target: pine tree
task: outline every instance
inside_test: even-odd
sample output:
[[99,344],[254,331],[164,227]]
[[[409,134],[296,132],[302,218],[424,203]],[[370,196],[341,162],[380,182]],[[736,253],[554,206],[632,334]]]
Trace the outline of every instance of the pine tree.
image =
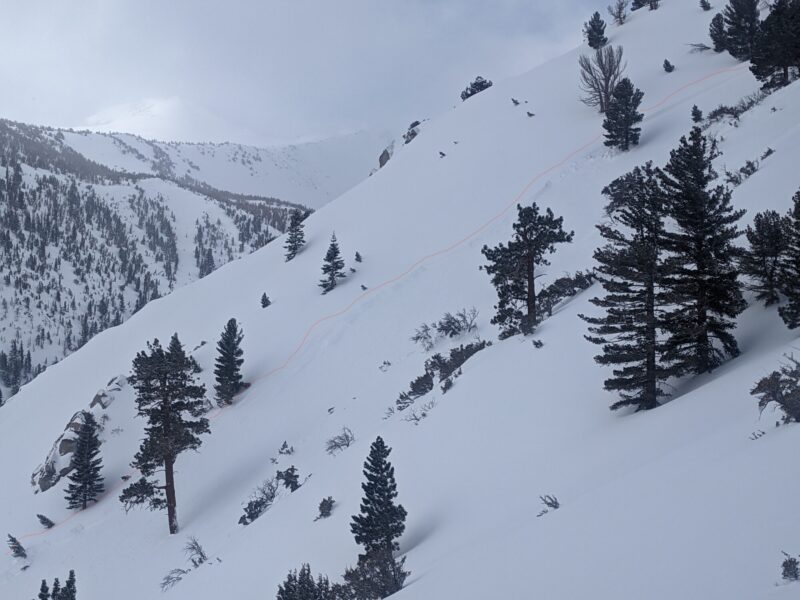
[[667,247],[671,252],[665,284],[668,302],[674,306],[665,319],[665,328],[669,335],[664,356],[675,374],[711,372],[727,356],[737,356],[739,352],[736,340],[730,332],[735,326],[733,320],[745,307],[734,263],[737,251],[732,242],[741,234],[735,224],[745,212],[732,209],[730,191],[722,186],[708,187],[717,178],[711,163],[717,155],[715,144],[709,143],[698,126],[694,126],[688,139],[682,136],[678,148],[672,151],[667,165],[659,175],[666,194],[667,211],[677,226],[667,234]]
[[104,490],[103,478],[100,474],[102,467],[102,460],[100,456],[100,441],[98,435],[98,426],[93,414],[85,410],[82,414],[82,423],[78,433],[76,447],[71,459],[70,466],[71,471],[68,477],[70,482],[67,487],[65,497],[69,509],[85,510],[90,502],[96,502],[98,497]]
[[286,262],[290,261],[298,254],[305,244],[304,229],[303,222],[306,216],[299,210],[294,210],[290,217],[290,225],[287,234],[287,238],[284,247],[286,251],[285,256]]
[[674,71],[675,70],[675,66],[667,59],[665,59],[663,63],[663,67],[665,71],[665,72],[670,73]]
[[7,540],[7,544],[10,550],[13,557],[18,558],[27,558],[27,554],[25,548],[21,544],[15,537],[8,533]]
[[614,89],[608,109],[603,124],[606,139],[604,145],[611,147],[617,147],[626,152],[631,146],[638,145],[641,131],[636,125],[643,120],[643,114],[638,111],[644,94],[639,89],[634,87],[631,81],[627,78],[623,78]]
[[631,10],[633,11],[637,10],[646,6],[648,6],[649,2],[649,0],[632,0]]
[[704,117],[702,111],[695,105],[693,105],[691,113],[692,121],[695,123],[701,123]]
[[351,531],[355,537],[355,541],[364,547],[367,553],[377,549],[398,550],[398,545],[395,540],[401,536],[405,528],[406,510],[394,501],[397,496],[394,469],[388,459],[391,449],[387,447],[381,437],[377,437],[371,446],[369,455],[364,465],[363,473],[366,479],[362,486],[364,494],[360,507],[360,514],[352,516]]
[[540,214],[536,203],[529,207],[517,206],[518,219],[514,224],[514,237],[507,245],[502,243],[494,248],[483,247],[482,252],[490,264],[481,267],[491,276],[498,295],[497,313],[491,322],[502,326],[502,338],[519,333],[531,333],[538,322],[537,302],[535,283],[538,267],[550,265],[545,255],[554,253],[556,244],[571,242],[575,233],[563,231],[563,217],[555,217],[549,207],[544,214]]
[[793,196],[793,205],[785,221],[785,228],[786,246],[785,253],[781,266],[781,289],[787,298],[787,303],[779,308],[779,314],[790,329],[794,329],[800,326],[800,190]]
[[346,276],[344,270],[345,263],[341,256],[335,233],[333,233],[331,239],[330,245],[326,254],[322,268],[322,272],[324,276],[320,281],[319,286],[323,291],[322,293],[325,294],[333,290],[338,285],[338,280]]
[[726,48],[731,55],[741,61],[746,61],[750,59],[759,25],[759,0],[730,0],[723,12],[725,26]]
[[268,296],[264,293],[263,292],[261,299],[261,308],[265,308],[271,305],[271,301]]
[[70,570],[69,575],[64,588],[62,589],[61,594],[59,600],[77,600],[76,579],[74,570]]
[[790,84],[792,70],[800,69],[800,0],[776,0],[768,16],[760,25],[753,47],[750,70],[763,85],[764,89],[781,87]]
[[724,17],[722,13],[717,13],[713,18],[710,24],[709,31],[709,35],[712,41],[714,51],[718,53],[724,52],[727,49],[728,43],[725,25]]
[[51,598],[54,600],[60,600],[62,591],[61,588],[60,583],[58,578],[55,578],[53,584],[51,594]]
[[599,12],[595,12],[589,21],[584,24],[584,35],[589,46],[594,49],[597,50],[603,47],[608,41],[605,32],[606,25]]
[[700,6],[703,11],[710,11],[712,7],[709,1],[710,0],[700,0]]
[[241,345],[243,333],[239,327],[235,318],[230,318],[222,333],[217,346],[218,355],[215,362],[215,385],[216,399],[219,406],[232,405],[233,398],[243,389],[241,367],[244,361]]
[[[157,340],[148,344],[148,351],[139,352],[133,362],[133,372],[130,381],[136,391],[137,415],[147,419],[146,436],[131,465],[142,473],[142,477],[124,490],[120,497],[127,510],[143,503],[151,510],[167,510],[170,535],[178,532],[178,527],[174,472],[175,461],[182,452],[199,448],[201,444],[200,435],[209,432],[209,421],[201,416],[204,410],[205,386],[196,384],[194,377],[194,362],[186,355],[176,333],[172,338],[166,352]],[[164,473],[164,486],[157,485],[152,476],[163,467]],[[188,416],[195,418],[189,421]]]
[[610,199],[606,211],[611,220],[610,224],[597,225],[607,244],[595,251],[594,256],[599,265],[595,273],[606,292],[605,296],[591,299],[593,304],[605,310],[603,317],[580,316],[590,324],[588,340],[602,346],[602,354],[594,358],[600,364],[614,366],[613,376],[604,382],[605,390],[619,392],[622,399],[611,405],[612,410],[631,405],[638,411],[656,408],[663,393],[659,384],[670,374],[662,363],[663,345],[658,336],[664,317],[664,298],[660,288],[664,263],[665,216],[663,194],[651,162],[611,182],[602,192]]
[[756,293],[756,298],[764,302],[766,307],[778,303],[780,299],[780,276],[781,266],[787,247],[787,242],[785,232],[786,228],[784,220],[777,212],[769,210],[755,215],[753,226],[748,226],[745,233],[749,244],[749,249],[743,252],[740,262],[741,271],[752,279],[752,283],[747,287]]
[[40,589],[37,600],[51,600],[50,591],[48,586],[46,580],[42,579]]

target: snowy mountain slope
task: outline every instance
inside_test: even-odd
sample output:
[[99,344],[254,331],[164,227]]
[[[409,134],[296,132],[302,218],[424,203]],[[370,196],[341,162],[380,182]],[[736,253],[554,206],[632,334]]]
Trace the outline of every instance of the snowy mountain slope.
[[90,160],[117,170],[133,173],[147,173],[169,178],[188,178],[229,192],[275,198],[313,208],[318,208],[351,188],[377,167],[378,157],[390,140],[386,133],[360,132],[310,143],[262,148],[229,143],[219,144],[168,143],[148,140],[129,134],[62,131],[65,143]]
[[[122,321],[149,300],[197,279],[220,265],[259,248],[285,230],[290,209],[323,204],[367,176],[377,165],[377,156],[384,145],[377,136],[363,133],[311,144],[263,149],[232,144],[172,144],[149,141],[133,135],[80,133],[1,120],[0,141],[7,170],[0,194],[0,220],[3,226],[0,271],[4,279],[0,299],[0,404],[40,371],[76,349],[98,331]],[[67,202],[71,180],[77,180],[78,212],[66,212],[66,222],[52,216]],[[300,198],[305,204],[291,203],[287,198]],[[95,214],[94,203],[99,203],[100,222]],[[59,238],[58,229],[74,232]]]
[[[437,403],[416,427],[401,413],[382,418],[429,356],[408,340],[416,325],[468,305],[480,309],[480,337],[497,340],[489,323],[495,296],[481,265],[480,247],[509,238],[515,203],[535,201],[563,216],[576,241],[558,250],[545,280],[590,267],[605,203],[599,192],[612,179],[650,158],[660,164],[689,127],[689,109],[735,103],[758,88],[748,71],[725,55],[689,54],[686,43],[704,40],[710,16],[689,3],[666,3],[656,12],[639,12],[608,37],[625,46],[630,77],[646,93],[642,145],[625,155],[608,150],[598,140],[600,117],[577,101],[577,50],[520,77],[500,83],[426,126],[420,136],[378,173],[307,220],[307,248],[289,264],[275,243],[147,306],[124,324],[106,331],[31,383],[0,411],[1,524],[29,549],[29,568],[10,558],[0,564],[2,597],[29,598],[41,581],[77,569],[80,598],[157,598],[160,577],[184,563],[182,548],[189,534],[201,540],[213,562],[190,573],[167,594],[176,598],[271,597],[288,570],[306,562],[335,579],[357,557],[348,518],[359,509],[361,466],[370,442],[380,433],[392,447],[401,501],[410,513],[402,547],[412,576],[397,598],[785,598],[797,593],[793,586],[778,586],[780,550],[795,551],[800,534],[795,507],[796,426],[772,429],[772,414],[760,419],[749,389],[797,340],[774,313],[751,302],[737,332],[743,356],[677,390],[675,400],[653,412],[626,416],[607,410],[614,397],[601,389],[607,372],[594,364],[578,313],[593,313],[594,287],[560,308],[536,333],[542,349],[519,337],[496,343],[468,361],[451,392],[431,392]],[[212,431],[198,453],[179,458],[177,484],[180,535],[167,537],[164,514],[124,513],[116,498],[141,434],[129,387],[114,395],[103,435],[104,473],[110,490],[100,503],[81,513],[68,513],[58,488],[34,495],[28,479],[68,420],[116,375],[128,373],[131,359],[147,340],[177,332],[194,354],[210,387],[216,338],[231,315],[244,324],[245,378],[254,385],[228,410],[212,413]],[[731,170],[773,148],[758,172],[734,190],[734,203],[752,214],[769,207],[784,212],[800,183],[795,163],[800,139],[800,87],[795,83],[744,114],[738,124],[712,125],[724,154],[717,162]],[[247,528],[236,524],[243,503],[259,482],[292,464],[309,480],[295,494],[284,494],[266,514]],[[322,297],[315,283],[331,231],[335,230],[350,267],[356,249],[365,259],[340,287]],[[344,425],[355,431],[356,443],[335,458],[324,453],[324,442]],[[331,518],[313,523],[319,501],[330,494],[338,501]],[[538,519],[540,494],[556,494],[563,507]],[[36,526],[35,513],[46,514],[60,525],[44,533]],[[275,303],[261,310],[257,299],[265,288]],[[291,457],[276,453],[284,439],[297,450]],[[678,67],[671,75],[659,68],[666,56]],[[509,98],[527,100],[534,119]],[[755,442],[747,438],[756,428],[769,433]]]

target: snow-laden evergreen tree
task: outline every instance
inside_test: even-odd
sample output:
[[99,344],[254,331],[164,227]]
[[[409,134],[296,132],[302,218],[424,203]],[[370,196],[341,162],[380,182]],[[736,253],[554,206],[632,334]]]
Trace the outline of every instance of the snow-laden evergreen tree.
[[632,10],[634,11],[649,5],[649,0],[632,0],[631,9]]
[[691,112],[692,122],[695,123],[702,123],[704,117],[702,111],[696,106],[698,105],[693,105]]
[[789,84],[800,68],[800,0],[776,0],[772,6],[770,13],[761,24],[756,35],[751,58],[751,71],[759,81],[763,82],[763,89],[782,87]]
[[320,281],[319,286],[323,291],[322,293],[325,294],[333,290],[338,285],[338,280],[344,278],[346,275],[344,271],[345,264],[340,251],[335,233],[333,233],[329,247],[326,254],[322,268],[323,277]]
[[709,11],[713,8],[712,7],[710,3],[709,0],[700,0],[700,6],[703,11]]
[[756,298],[768,306],[780,302],[781,268],[787,247],[786,230],[785,220],[776,211],[768,210],[756,215],[752,226],[748,226],[745,233],[750,247],[743,252],[740,262],[741,271],[752,279],[748,288],[756,293]]
[[337,591],[341,586],[336,585],[332,586],[327,578],[320,574],[315,582],[308,564],[303,564],[299,571],[291,571],[284,582],[279,587],[276,600],[350,600],[340,595]]
[[614,90],[604,119],[603,126],[606,131],[604,145],[611,147],[617,147],[624,151],[628,150],[639,143],[641,128],[637,126],[643,119],[643,114],[638,112],[644,93],[640,90],[634,87],[629,78],[623,78],[617,85]]
[[595,251],[594,256],[599,265],[594,274],[607,292],[604,296],[591,299],[592,303],[606,311],[601,317],[580,316],[590,324],[588,340],[602,346],[602,353],[594,358],[599,364],[614,366],[613,375],[604,382],[605,389],[619,393],[622,399],[611,405],[612,410],[631,405],[638,411],[656,408],[663,393],[660,383],[670,375],[662,360],[663,343],[659,338],[659,331],[664,325],[665,301],[661,287],[665,260],[664,200],[655,169],[648,163],[610,183],[602,192],[610,199],[606,211],[610,219],[609,223],[597,226],[606,244]]
[[[177,506],[174,473],[174,467],[177,457],[186,450],[196,450],[202,443],[199,436],[210,431],[208,419],[202,417],[204,410],[205,386],[196,384],[194,372],[195,363],[186,355],[176,333],[174,334],[167,349],[163,349],[157,339],[148,344],[148,351],[140,351],[133,362],[133,372],[130,381],[136,392],[137,415],[147,420],[146,435],[131,465],[142,473],[142,477],[122,491],[120,498],[127,510],[135,506],[144,504],[151,510],[167,510],[170,535],[178,532]],[[164,485],[157,484],[153,477],[156,472],[162,468],[164,472]]]
[[263,292],[261,299],[260,304],[261,302],[261,307],[264,308],[268,307],[271,305],[271,301],[265,292],[264,294]]
[[298,254],[305,244],[304,229],[303,221],[306,218],[300,210],[294,210],[290,217],[290,225],[287,234],[287,238],[284,247],[286,251],[285,256],[286,262],[290,261]]
[[397,490],[393,467],[388,459],[391,452],[380,435],[371,446],[369,455],[364,465],[363,473],[366,480],[361,486],[364,494],[360,507],[360,514],[352,516],[351,531],[354,535],[356,543],[362,545],[367,553],[379,549],[397,550],[399,546],[396,541],[405,530],[406,511],[402,505],[396,504]]
[[40,589],[39,593],[36,600],[51,600],[50,591],[46,581],[44,578],[41,582]]
[[794,329],[800,326],[800,190],[793,196],[793,205],[785,221],[786,248],[781,267],[781,288],[787,299],[787,303],[779,308],[779,314],[790,329]]
[[64,587],[61,591],[61,596],[60,594],[59,600],[77,600],[76,578],[74,570],[70,570],[69,574]]
[[235,318],[230,318],[226,325],[217,344],[217,350],[218,354],[215,360],[215,382],[216,401],[220,407],[232,404],[233,399],[243,388],[241,369],[244,359],[241,344],[244,335]]
[[724,8],[723,13],[725,28],[726,49],[734,57],[741,61],[747,61],[751,58],[759,23],[759,0],[729,0],[728,5]]
[[10,550],[11,554],[14,558],[27,558],[27,553],[25,549],[21,544],[15,537],[8,533],[7,538],[7,544]]
[[724,52],[728,46],[727,34],[726,33],[724,17],[722,13],[717,13],[712,19],[709,28],[709,35],[711,39],[714,51],[718,53]]
[[71,457],[70,466],[71,471],[68,476],[70,482],[66,489],[67,508],[85,510],[90,502],[96,502],[99,496],[104,490],[104,480],[100,473],[102,468],[102,459],[100,455],[100,441],[98,435],[98,425],[92,413],[85,410],[82,414],[82,423],[79,430],[75,449]]
[[517,206],[518,220],[513,224],[514,236],[510,242],[491,248],[485,245],[481,251],[490,263],[482,267],[490,276],[498,296],[497,312],[491,322],[502,327],[501,337],[507,337],[520,332],[526,334],[532,332],[539,320],[535,283],[538,274],[537,269],[550,264],[546,256],[553,253],[557,244],[571,242],[575,233],[563,231],[563,217],[556,218],[549,207],[542,215],[534,202],[530,207]]
[[51,597],[55,600],[60,599],[62,589],[61,588],[60,582],[58,578],[55,578],[53,584],[51,593]]
[[597,50],[607,44],[608,40],[605,34],[606,25],[599,12],[595,12],[588,22],[584,23],[584,27],[583,31],[585,39],[590,47]]
[[681,137],[678,148],[671,151],[669,162],[659,176],[666,195],[666,210],[676,224],[667,234],[667,246],[671,253],[665,284],[668,302],[674,306],[665,319],[665,328],[669,335],[664,356],[676,374],[710,372],[726,358],[739,355],[738,345],[731,331],[735,327],[734,318],[746,307],[741,291],[735,262],[737,250],[733,242],[741,233],[736,224],[745,211],[735,211],[731,205],[731,192],[723,186],[709,187],[716,178],[712,162],[717,155],[716,146],[705,137],[699,127],[694,126],[689,137]]

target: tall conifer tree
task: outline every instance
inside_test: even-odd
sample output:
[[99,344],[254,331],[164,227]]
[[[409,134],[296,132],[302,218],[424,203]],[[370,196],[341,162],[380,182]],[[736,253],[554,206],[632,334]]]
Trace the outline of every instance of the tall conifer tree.
[[632,146],[638,145],[641,131],[641,127],[636,126],[643,120],[643,114],[638,112],[644,93],[640,90],[634,87],[629,78],[623,78],[615,88],[610,101],[603,124],[606,139],[604,145],[611,147],[618,147],[625,152]]
[[303,221],[305,217],[300,210],[294,210],[290,216],[290,225],[287,234],[286,242],[284,247],[286,251],[285,258],[287,262],[293,259],[300,251],[305,244],[304,229]]
[[733,243],[741,233],[735,224],[745,212],[732,209],[730,191],[723,186],[709,187],[716,178],[712,163],[718,154],[714,143],[707,140],[699,127],[694,126],[688,139],[682,136],[678,148],[672,151],[667,165],[659,175],[666,194],[666,209],[677,226],[667,234],[667,246],[671,253],[665,285],[668,291],[668,302],[676,307],[666,316],[665,327],[669,334],[664,355],[676,374],[710,372],[727,357],[738,356],[738,344],[731,332],[735,325],[733,319],[745,308],[735,263],[737,250]]
[[759,0],[729,0],[728,5],[724,8],[723,13],[725,28],[725,41],[726,48],[731,55],[741,61],[745,61],[751,58],[755,41],[759,26]]
[[401,536],[405,528],[406,511],[402,505],[396,504],[397,490],[393,467],[388,459],[391,452],[381,437],[377,437],[371,446],[369,455],[364,465],[363,473],[366,480],[362,485],[364,496],[361,503],[359,514],[352,517],[351,531],[355,537],[355,541],[363,546],[367,552],[382,548],[396,550],[398,546],[396,539]]
[[323,294],[330,292],[337,286],[338,280],[346,276],[344,270],[345,263],[341,256],[341,254],[336,237],[335,233],[332,233],[331,241],[322,266],[323,279],[320,280],[319,287],[323,290]]
[[612,222],[597,226],[607,243],[595,251],[595,260],[600,264],[594,273],[606,291],[605,296],[592,299],[592,303],[606,311],[603,317],[581,317],[590,324],[588,340],[602,346],[602,353],[594,359],[600,364],[614,366],[613,376],[605,381],[605,389],[618,392],[622,399],[611,405],[612,410],[631,405],[640,411],[656,408],[663,393],[659,385],[669,374],[662,361],[663,343],[659,338],[659,329],[663,326],[665,303],[661,288],[664,262],[664,199],[654,168],[648,163],[610,183],[602,192],[610,199],[606,211]]
[[608,41],[605,32],[606,25],[599,12],[595,12],[587,23],[584,24],[584,35],[589,46],[594,49],[597,50],[603,47]]
[[216,380],[215,389],[217,402],[219,406],[231,405],[234,397],[243,389],[241,367],[244,361],[241,345],[243,334],[235,318],[231,318],[226,325],[217,344],[218,355],[215,362],[215,376]]
[[70,482],[67,487],[65,499],[67,500],[69,509],[86,509],[90,502],[96,502],[98,497],[104,490],[103,478],[100,474],[102,467],[102,459],[100,455],[100,441],[98,435],[98,425],[92,413],[85,410],[82,414],[82,423],[79,430],[75,449],[72,455],[70,465],[71,471],[68,477]]
[[530,207],[517,206],[518,220],[513,224],[514,236],[510,242],[491,248],[485,245],[481,251],[490,263],[482,267],[491,277],[498,296],[497,313],[491,323],[502,325],[502,338],[519,333],[530,333],[538,322],[537,302],[535,281],[538,276],[537,268],[550,264],[546,256],[555,252],[555,244],[571,242],[575,233],[563,231],[563,217],[556,218],[549,207],[542,215],[534,202]]
[[775,88],[787,85],[791,82],[792,71],[800,69],[800,0],[776,0],[771,9],[770,13],[760,26],[754,42],[750,69],[757,79],[762,82],[765,89]]
[[[136,400],[138,416],[147,419],[146,436],[131,465],[142,473],[141,478],[123,490],[120,499],[127,509],[144,504],[151,510],[167,510],[170,535],[178,532],[178,525],[174,467],[177,457],[186,450],[196,450],[202,443],[199,436],[209,432],[209,420],[203,417],[204,409],[205,386],[196,384],[194,373],[194,362],[186,355],[177,334],[173,334],[167,350],[163,349],[157,339],[148,344],[148,350],[139,352],[134,360],[131,381],[137,395]],[[159,469],[164,470],[164,484],[160,485],[152,478]]]
[[748,226],[745,233],[750,247],[742,253],[740,264],[742,272],[749,276],[753,282],[747,287],[756,293],[756,298],[764,302],[766,306],[778,303],[780,299],[780,291],[781,267],[787,247],[785,219],[780,216],[776,211],[769,210],[756,215],[752,226]]

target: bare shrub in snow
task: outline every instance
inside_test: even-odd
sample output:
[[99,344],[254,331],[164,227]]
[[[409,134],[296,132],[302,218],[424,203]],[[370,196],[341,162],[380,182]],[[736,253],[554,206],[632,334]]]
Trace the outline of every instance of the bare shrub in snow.
[[552,495],[547,494],[540,497],[540,501],[544,504],[545,508],[540,511],[536,516],[540,517],[548,513],[552,510],[556,510],[560,508],[560,503],[556,497]]
[[588,106],[597,107],[601,113],[605,113],[610,101],[611,96],[625,69],[626,65],[623,61],[623,50],[621,46],[608,45],[597,50],[592,57],[584,55],[579,57],[580,77],[580,85],[583,95],[580,100]]
[[208,561],[208,557],[199,541],[194,536],[190,536],[184,548],[187,558],[194,568],[196,568],[204,563]]
[[455,338],[477,329],[478,310],[474,307],[461,309],[454,314],[446,312],[438,322],[424,323],[417,328],[410,339],[416,343],[420,344],[425,352],[429,352],[440,338]]
[[351,429],[345,426],[342,429],[340,433],[333,436],[326,443],[326,452],[332,456],[342,451],[350,446],[355,441],[355,437]]
[[623,25],[627,18],[628,0],[616,0],[614,4],[607,7],[608,12],[617,25]]
[[161,580],[160,587],[163,593],[165,592],[181,581],[185,575],[187,575],[191,570],[187,570],[178,568],[177,569],[173,569]]
[[248,525],[258,518],[271,507],[278,494],[279,488],[279,483],[277,479],[273,477],[263,482],[252,494],[244,509],[244,513],[240,518],[238,522],[242,525]]

